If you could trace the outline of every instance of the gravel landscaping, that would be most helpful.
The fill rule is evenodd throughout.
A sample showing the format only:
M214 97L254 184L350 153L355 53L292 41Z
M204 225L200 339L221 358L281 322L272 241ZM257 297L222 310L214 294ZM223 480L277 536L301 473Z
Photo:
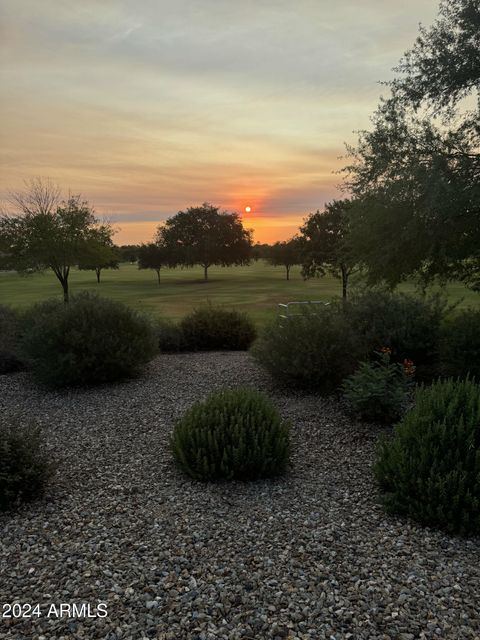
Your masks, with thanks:
M480 540L455 538L385 515L379 504L371 469L375 443L383 429L352 423L330 399L275 389L246 353L169 354L155 359L140 379L113 386L73 392L46 392L33 384L25 373L0 376L0 411L42 424L52 458L58 461L56 474L45 499L0 516L0 602L40 603L40 617L1 620L0 638L60 640L70 638L193 640L226 639L376 639L411 640L418 638L480 639ZM283 416L292 420L293 452L291 469L282 479L244 483L201 484L186 479L174 466L167 442L175 420L196 400L221 387L247 385L269 392ZM83 619L45 615L51 603L89 603L93 610L99 602L107 604L108 616Z

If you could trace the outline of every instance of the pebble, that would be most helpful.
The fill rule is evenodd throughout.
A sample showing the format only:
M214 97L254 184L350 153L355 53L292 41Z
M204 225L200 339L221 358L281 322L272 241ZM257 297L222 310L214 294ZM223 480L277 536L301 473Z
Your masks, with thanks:
M26 423L34 420L42 427L50 456L57 463L56 474L45 498L11 513L0 514L0 602L78 603L107 604L107 618L24 618L0 622L1 639L63 640L69 638L128 640L155 638L162 640L417 640L479 640L478 594L480 590L480 540L455 538L385 514L380 505L371 469L376 443L386 429L353 422L345 416L336 400L279 388L258 368L247 353L164 354L153 361L141 377L123 384L51 393L34 385L25 372L0 376L0 410L2 417L16 416ZM216 389L241 385L265 390L292 425L292 462L283 478L247 483L200 484L185 478L174 466L168 445L174 422L191 404Z

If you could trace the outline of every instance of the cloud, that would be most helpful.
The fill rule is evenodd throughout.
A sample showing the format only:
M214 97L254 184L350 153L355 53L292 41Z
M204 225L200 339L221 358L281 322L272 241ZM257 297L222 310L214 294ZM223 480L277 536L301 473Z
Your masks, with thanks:
M344 141L355 142L354 130L369 127L369 117L382 91L377 81L387 78L402 52L414 42L418 21L432 22L438 0L404 0L403 4L372 0L335 3L323 0L245 0L241 3L215 0L145 0L140 3L129 0L42 0L6 0L1 9L0 75L2 98L0 106L1 155L0 192L20 186L24 177L47 174L93 200L97 207L140 222L143 215L164 215L205 200L240 209L246 198L274 219L302 215L338 194L335 188Z

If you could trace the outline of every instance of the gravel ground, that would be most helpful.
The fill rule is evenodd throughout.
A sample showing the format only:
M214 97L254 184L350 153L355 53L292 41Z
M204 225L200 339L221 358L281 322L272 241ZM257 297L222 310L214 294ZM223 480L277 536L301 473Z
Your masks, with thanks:
M217 639L351 639L480 638L480 540L455 539L385 515L379 506L370 468L378 429L350 423L333 402L315 396L277 392L245 353L163 355L155 360L142 378L112 387L68 393L46 393L32 385L25 373L0 377L0 411L41 422L58 470L47 497L13 514L0 515L0 602L40 603L40 617L1 620L0 638L31 639ZM273 481L208 485L188 481L175 469L167 445L174 418L214 388L247 384L270 391L281 412L293 422L294 451L291 470L284 478ZM108 617L77 618L57 617L52 605L89 603L92 617L99 603L107 603Z

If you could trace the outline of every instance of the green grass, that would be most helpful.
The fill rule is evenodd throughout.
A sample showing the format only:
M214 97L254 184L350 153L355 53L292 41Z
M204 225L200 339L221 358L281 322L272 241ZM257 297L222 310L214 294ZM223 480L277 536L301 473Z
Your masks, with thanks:
M207 301L248 312L257 323L261 324L277 312L277 303L298 300L327 300L341 293L340 282L331 276L305 281L300 277L300 267L292 268L290 281L286 281L284 269L259 262L245 267L210 267L208 283L203 281L203 273L201 268L168 270L162 270L162 283L158 285L155 272L147 270L139 270L136 265L124 264L117 270L106 270L102 272L102 282L98 285L93 271L73 270L70 277L71 294L87 289L97 291L104 296L121 301L160 317L179 319L193 308ZM0 303L23 309L35 302L54 297L61 297L61 286L51 271L25 276L9 272L0 272ZM480 295L466 289L463 285L453 283L445 289L451 301L461 301L459 307L480 307ZM414 292L414 286L409 284L401 286L402 290Z

